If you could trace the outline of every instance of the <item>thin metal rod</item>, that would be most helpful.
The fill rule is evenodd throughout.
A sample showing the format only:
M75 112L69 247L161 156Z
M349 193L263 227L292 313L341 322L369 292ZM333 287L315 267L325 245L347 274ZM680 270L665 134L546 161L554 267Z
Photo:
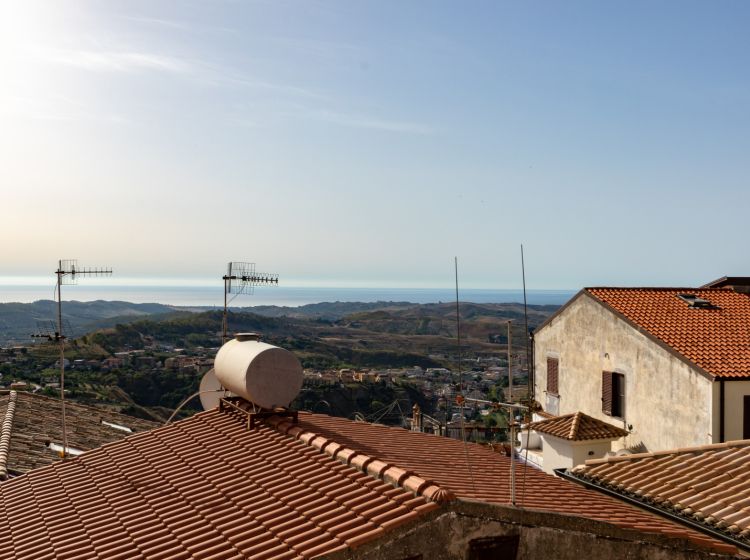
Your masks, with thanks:
M460 322L459 303L458 280L458 272L457 257L454 257L455 281L456 305L456 317L457 339L458 363L459 385L459 392L463 390L463 376L461 366L461 345Z
M512 331L511 326L512 320L507 320L507 353L508 371L509 393L505 399L509 402L513 402L513 384L512 361Z
M228 310L227 306L228 288L229 276L224 276L224 304L223 308L222 329L222 345L226 343L228 330Z
M511 439L510 446L510 484L511 496L510 494L511 503L514 507L516 505L515 492L515 440L516 432L515 430L516 426L514 418L510 425L510 435Z
M57 278L58 333L57 334L59 343L60 355L60 388L62 416L62 438L63 442L62 459L66 458L68 451L66 419L65 386L65 371L64 340L62 320L61 293L62 278L65 273L62 268L62 262L60 259L58 269L56 272Z
M527 380L529 387L528 391L530 399L534 399L533 369L534 365L532 361L530 346L530 334L528 324L527 301L525 275L525 269L523 245L521 243L521 254L522 274L523 288L524 310L524 315L526 338L527 376Z

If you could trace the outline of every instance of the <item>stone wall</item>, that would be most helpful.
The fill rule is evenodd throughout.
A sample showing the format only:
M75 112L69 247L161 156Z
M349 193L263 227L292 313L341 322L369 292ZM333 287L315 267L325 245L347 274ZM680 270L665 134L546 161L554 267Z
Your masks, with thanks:
M457 501L412 524L396 529L373 541L355 549L347 549L321 558L327 560L480 560L487 558L509 560L579 560L583 557L587 560L691 560L726 559L731 557L696 548L690 542L640 532L621 529L608 524L582 518L468 501ZM493 553L490 549L494 543L499 549Z

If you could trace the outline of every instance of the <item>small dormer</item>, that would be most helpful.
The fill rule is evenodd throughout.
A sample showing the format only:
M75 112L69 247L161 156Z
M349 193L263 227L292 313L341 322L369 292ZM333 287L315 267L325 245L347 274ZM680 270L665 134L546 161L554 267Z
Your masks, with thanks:
M687 303L689 308L704 309L720 309L720 307L712 303L708 300L700 297L694 294L681 293L677 295L681 300Z

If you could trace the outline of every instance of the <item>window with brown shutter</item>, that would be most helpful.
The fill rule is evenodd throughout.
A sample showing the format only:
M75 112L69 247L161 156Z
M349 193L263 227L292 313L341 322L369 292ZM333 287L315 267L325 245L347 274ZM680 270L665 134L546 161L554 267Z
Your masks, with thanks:
M612 372L604 371L602 373L602 410L604 414L612 415Z
M624 374L614 372L602 371L602 410L604 414L617 417L624 418L625 408L625 378Z
M559 360L556 358L547 358L547 392L555 395L559 395L559 380L558 376L559 372Z

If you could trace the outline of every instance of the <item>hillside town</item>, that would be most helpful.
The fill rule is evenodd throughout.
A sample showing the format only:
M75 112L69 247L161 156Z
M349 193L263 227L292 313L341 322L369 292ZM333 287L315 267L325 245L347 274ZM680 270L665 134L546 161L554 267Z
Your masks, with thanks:
M600 558L713 558L750 555L750 527L745 503L750 470L750 277L726 277L695 288L585 288L534 330L532 372L520 362L510 377L506 359L478 359L462 374L445 367L304 369L292 352L263 342L259 334L240 334L219 348L178 348L149 339L147 349L122 351L98 360L66 360L62 368L71 373L128 367L156 377L169 370L200 381L200 411L182 420L141 419L72 400L63 407L54 377L29 382L14 380L0 393L0 496L6 521L0 532L14 546L7 558L34 558L39 545L23 533L46 534L51 557L64 559L81 530L87 546L75 558L130 557L134 549L144 558L181 557L252 558L541 558L553 547L563 558L575 558L581 546ZM366 386L399 387L405 383L421 394L422 403L438 403L430 415L417 403L397 412L383 403L350 419L334 416L330 402L307 408L295 396L317 388ZM3 365L27 364L29 347L3 350ZM63 533L48 503L69 513ZM166 502L147 488L169 488ZM485 422L491 414L506 420L502 427ZM68 424L56 422L62 412Z

